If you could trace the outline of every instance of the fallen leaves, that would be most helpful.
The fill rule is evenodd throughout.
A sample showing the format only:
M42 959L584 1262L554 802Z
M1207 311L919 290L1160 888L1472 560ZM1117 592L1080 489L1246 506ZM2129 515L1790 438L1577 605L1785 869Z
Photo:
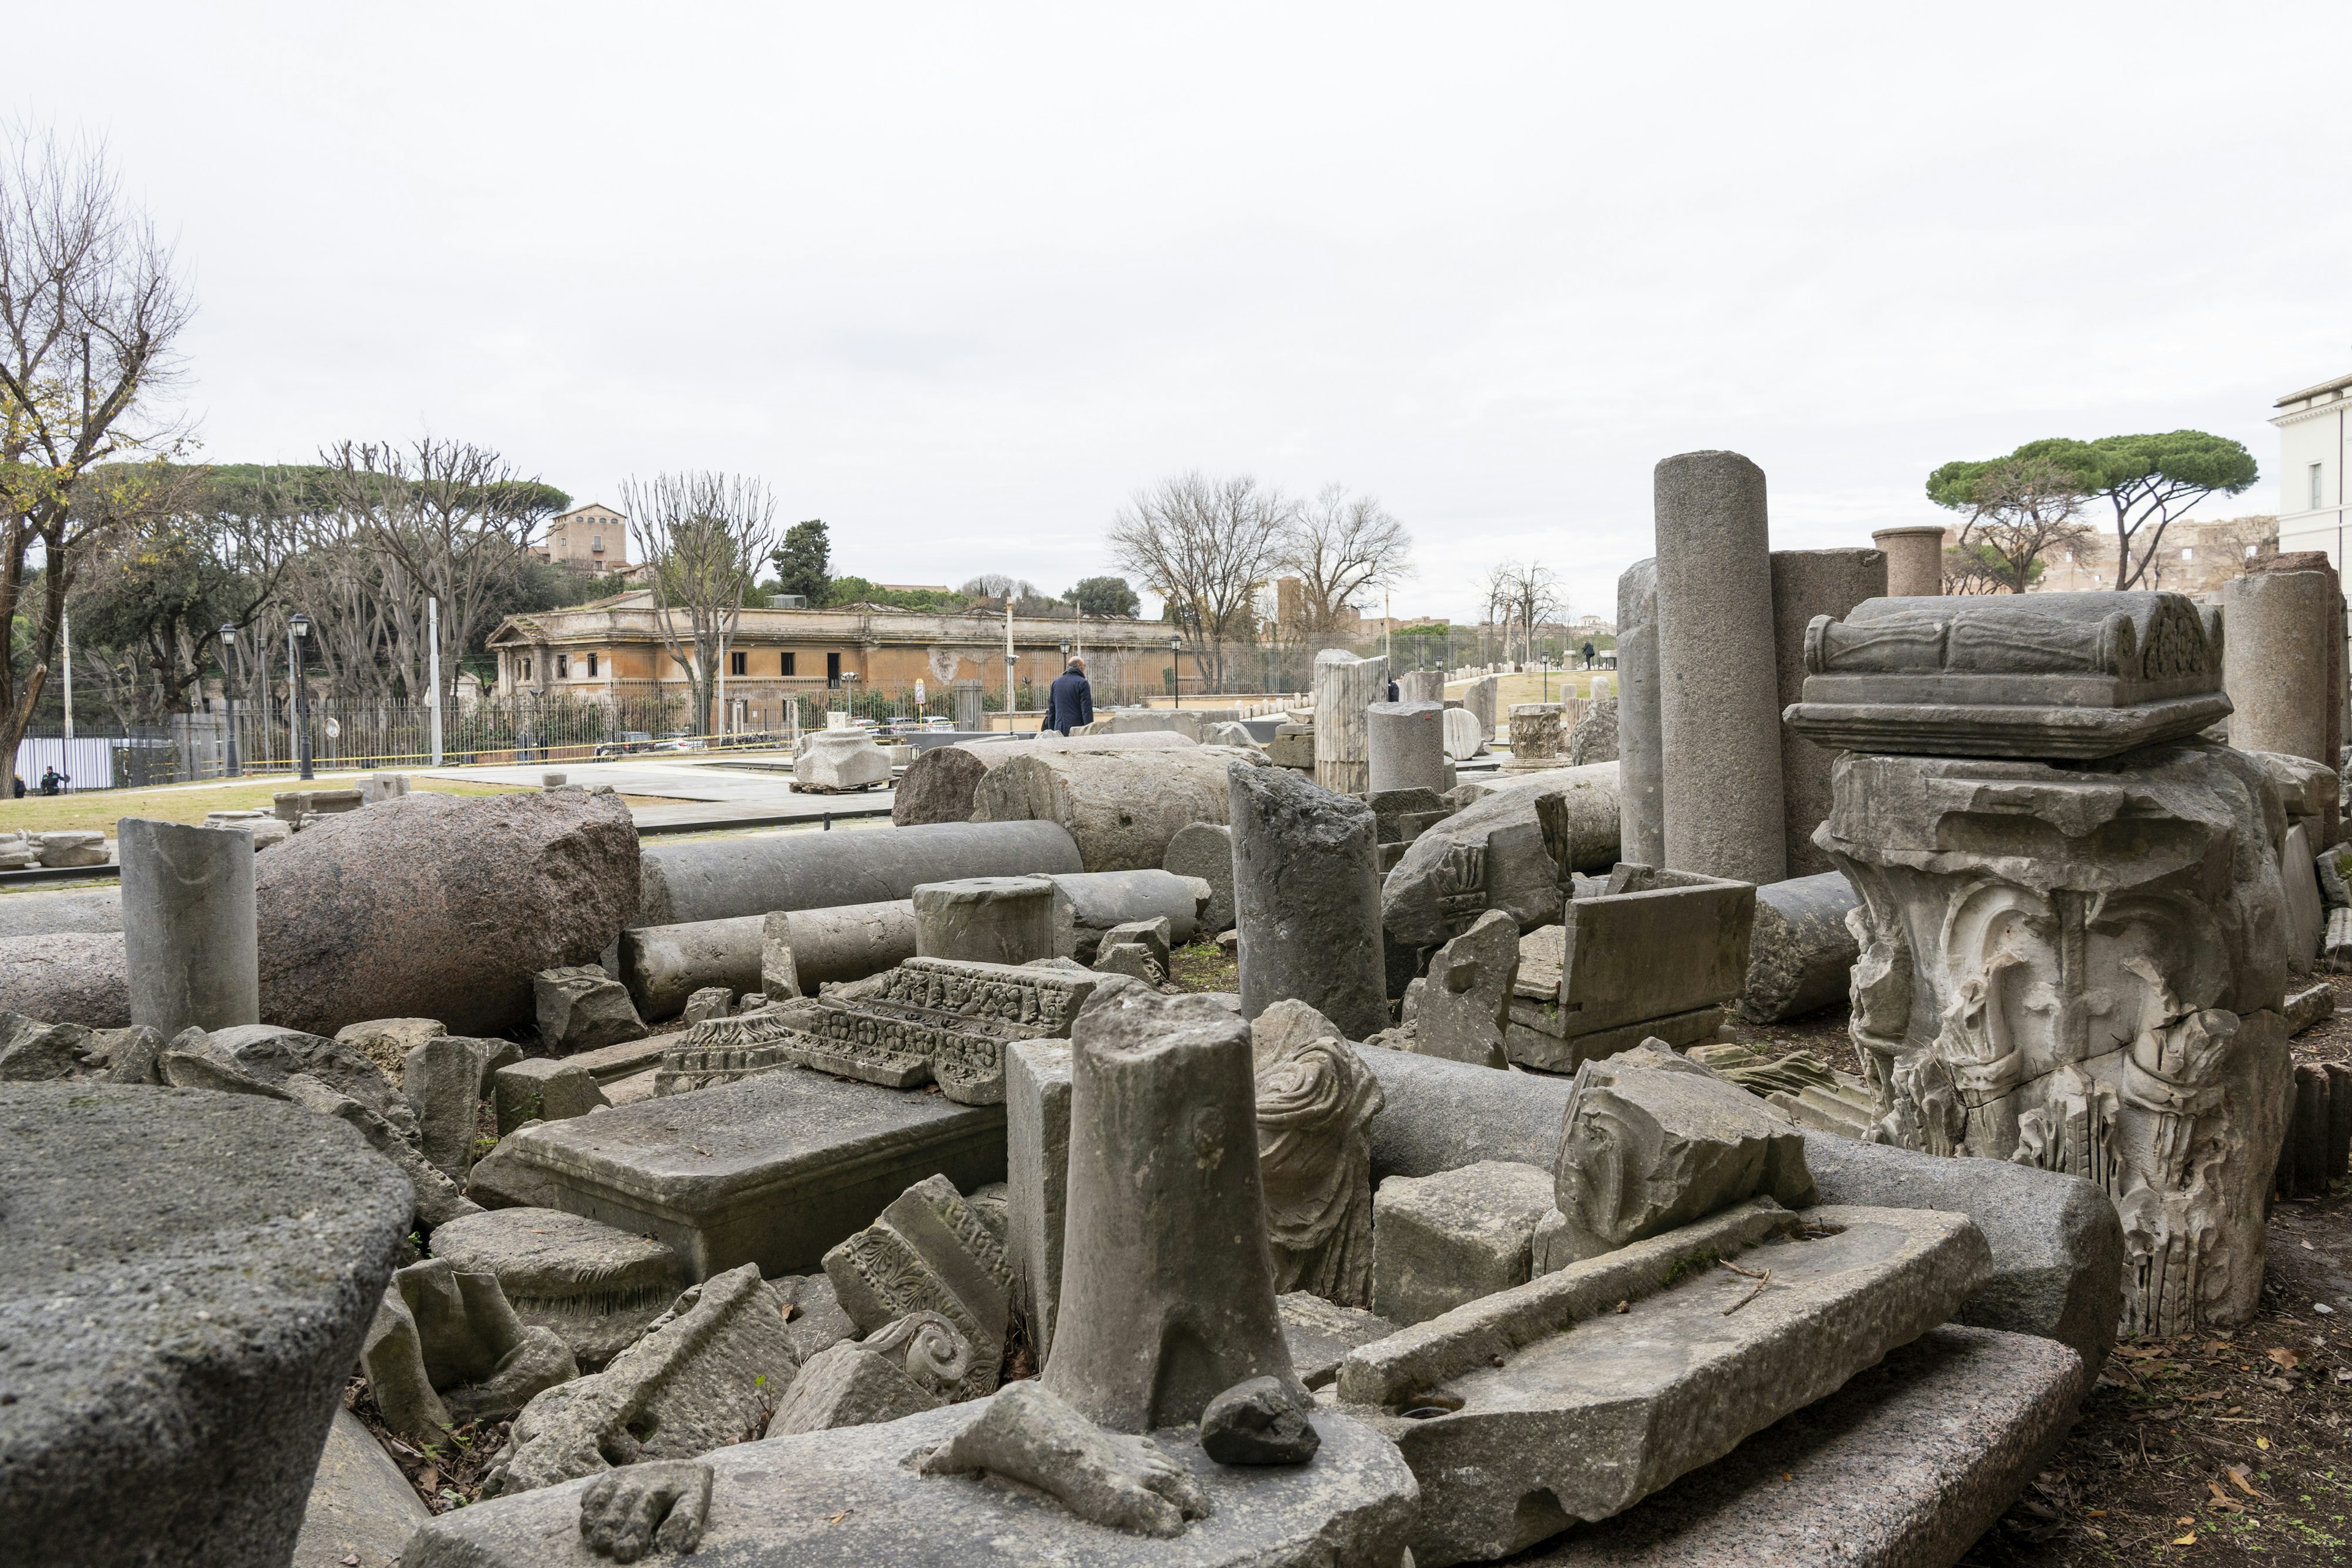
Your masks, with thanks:
M2273 1363L2284 1371L2291 1371L2300 1365L2302 1359L2296 1352L2284 1348L2273 1348L2265 1352L2267 1359Z
M2262 1494L2250 1484L2250 1468L2242 1464L2228 1467L2225 1472L2233 1484L2248 1497L2259 1499Z

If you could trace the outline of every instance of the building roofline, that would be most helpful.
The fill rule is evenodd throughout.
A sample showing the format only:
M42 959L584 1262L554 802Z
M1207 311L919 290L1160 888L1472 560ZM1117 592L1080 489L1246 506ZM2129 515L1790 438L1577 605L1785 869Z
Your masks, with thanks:
M2283 408L2293 403L2301 402L2324 394L2337 392L2352 386L2352 374L2325 383L2286 395L2274 402L2273 408Z

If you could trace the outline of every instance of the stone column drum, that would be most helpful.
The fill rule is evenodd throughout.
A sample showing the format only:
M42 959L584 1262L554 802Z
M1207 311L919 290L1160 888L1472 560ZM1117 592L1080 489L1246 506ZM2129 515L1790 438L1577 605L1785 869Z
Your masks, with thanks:
M2247 574L2222 584L2223 685L2233 705L2229 731L2231 744L2242 750L2284 752L2337 767L2337 758L2330 744L2330 703L2340 591L2334 571L2289 570ZM2333 843L2336 826L2332 813L2323 816L2323 835Z
M1944 531L1942 525L1914 525L1874 531L1873 542L1887 557L1887 597L1942 596Z
M1444 672L1437 669L1415 669L1401 673L1397 678L1400 700L1408 702L1444 702Z
M1806 676L1805 644L1808 626L1816 616L1841 617L1867 599L1887 597L1887 556L1876 548L1775 552L1770 556L1778 702L1782 710L1801 700ZM1782 722L1780 740L1788 878L1801 878L1832 870L1829 856L1811 842L1814 831L1830 813L1832 753Z
M248 833L124 817L118 822L124 936L131 1023L155 1027L167 1040L191 1026L209 1030L260 1022L253 837Z
M1373 703L1368 710L1369 790L1374 793L1423 787L1441 794L1446 789L1443 702L1433 700Z
M1386 658L1359 659L1339 649L1327 649L1317 656L1313 673L1315 717L1315 782L1327 789L1344 795L1366 793L1370 789L1368 710L1372 703L1385 699L1388 674Z
M1780 729L1764 472L1748 458L1732 452L1701 451L1661 460L1654 476L1662 755L1673 761L1664 778L1664 862L1673 868L1761 884L1784 879L1786 826L1780 744Z
M1387 1026L1374 813L1368 805L1321 788L1290 770L1261 768L1234 763L1231 788L1234 899L1244 1016L1254 1018L1276 1001L1293 998L1317 1009L1351 1040L1361 1040Z
M1617 658L1621 690L1618 703L1621 853L1624 860L1652 866L1664 865L1663 768L1656 622L1656 563L1647 559L1628 569L1619 579Z
M1105 1428L1134 1434L1196 1421L1212 1398L1248 1378L1275 1377L1302 1407L1308 1405L1280 1327L1267 1235L1249 1026L1208 996L1167 996L1128 986L1098 997L1080 1013L1073 1027L1067 1202L1060 1302L1041 1384Z
M1055 889L1053 882L1043 877L976 878L921 886L912 890L917 956L1017 964L1056 955Z

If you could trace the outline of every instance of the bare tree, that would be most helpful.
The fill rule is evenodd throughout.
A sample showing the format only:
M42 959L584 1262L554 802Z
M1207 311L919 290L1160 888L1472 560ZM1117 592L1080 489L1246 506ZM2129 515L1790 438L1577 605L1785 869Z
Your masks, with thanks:
M651 584L658 629L671 659L686 673L693 693L696 734L708 734L723 641L732 634L757 569L777 546L774 499L761 480L708 471L657 475L649 482L624 481L621 500Z
M53 134L16 133L0 155L0 628L14 627L23 611L28 571L43 568L37 605L32 605L26 668L20 672L13 647L0 660L0 790L10 784L16 748L56 656L68 595L92 546L116 531L146 502L137 483L106 486L87 483L91 468L138 456L165 458L181 448L186 426L152 416L152 400L178 368L174 344L193 312L193 301L173 274L173 254L145 217L126 205L102 147L65 148Z
M1486 614L1501 637L1506 659L1510 658L1511 639L1515 628L1519 641L1518 663L1533 661L1535 627L1565 609L1556 575L1539 562L1521 563L1505 563L1490 570L1485 590Z
M1330 633L1357 595L1394 585L1410 566L1411 537L1402 524L1372 496L1349 496L1344 485L1327 485L1312 502L1297 510L1279 544L1276 564L1297 576L1301 585L1303 630L1311 636Z
M2089 497L2074 472L2048 459L2010 458L1985 466L1969 480L1969 514L1956 545L1947 552L1946 585L1952 593L2023 593L2042 572L2042 558L2053 551L2081 547L2094 536L2094 527L2077 520Z
M1249 639L1255 629L1254 601L1297 510L1279 491L1244 475L1212 479L1194 469L1138 492L1114 520L1108 535L1117 563L1162 598L1191 643L1196 667L1212 688L1223 684L1223 644Z

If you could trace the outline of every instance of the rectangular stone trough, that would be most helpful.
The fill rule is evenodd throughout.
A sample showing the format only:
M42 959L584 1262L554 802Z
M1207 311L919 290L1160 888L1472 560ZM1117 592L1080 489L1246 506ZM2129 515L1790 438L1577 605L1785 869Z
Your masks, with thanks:
M1418 1477L1423 1498L1412 1551L1421 1568L1506 1557L1580 1521L1607 1519L1737 1447L1743 1439L1835 1391L1852 1376L1948 1319L1990 1268L1989 1247L1966 1216L1932 1211L1823 1206L1796 1215L1760 1197L1687 1226L1485 1298L1350 1352L1341 1364L1336 1393L1348 1406L1372 1407Z
M520 1176L546 1185L548 1205L663 1241L677 1249L695 1281L751 1261L767 1276L814 1272L826 1249L865 1226L910 1184L942 1173L962 1192L1005 1177L1005 1112L1003 1105L961 1106L932 1093L898 1091L790 1068L722 1085L524 1129L501 1141L499 1154Z

